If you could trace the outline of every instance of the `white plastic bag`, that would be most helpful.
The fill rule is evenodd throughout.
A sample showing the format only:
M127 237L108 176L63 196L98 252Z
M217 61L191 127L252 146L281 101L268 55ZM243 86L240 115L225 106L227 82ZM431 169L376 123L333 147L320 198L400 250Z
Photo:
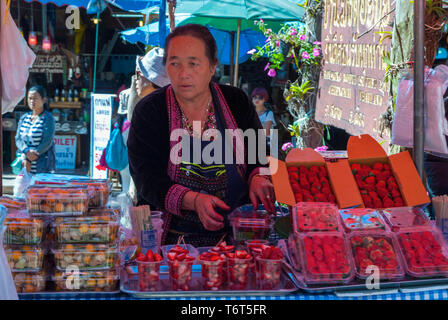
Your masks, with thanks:
M7 227L3 227L3 222L5 215L6 217L7 210L4 206L0 206L0 300L18 300L18 297L15 285L12 276L10 268L4 251L3 244L3 236Z
M25 97L27 80L29 75L29 68L31 68L35 60L36 56L32 50L28 46L26 41L21 34L11 16L9 10L5 20L6 9L6 5L5 1L1 1L1 16L0 53L0 57L2 81L2 114L12 111L17 104Z
M433 69L427 69L425 73L425 116L424 120L425 134L425 142L424 149L442 156L448 156L448 148L445 137L448 132L448 122L445 116L445 112L443 96L448 86L448 66L441 65ZM400 79L397 97L393 124L392 127L392 143L398 145L405 147L413 147L414 102L413 98L414 82L411 76Z
M31 183L32 178L32 174L28 172L27 171L25 167L23 167L19 175L18 174L15 180L13 192L13 196L19 198L24 198L26 194L26 190L27 190Z

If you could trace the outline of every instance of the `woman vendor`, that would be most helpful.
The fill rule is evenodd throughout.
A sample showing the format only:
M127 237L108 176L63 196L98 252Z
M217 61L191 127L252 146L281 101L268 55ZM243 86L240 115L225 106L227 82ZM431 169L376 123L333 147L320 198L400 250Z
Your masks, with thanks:
M167 38L163 58L171 84L160 89L142 99L134 109L128 141L130 171L136 185L139 205L149 204L152 210L161 210L165 212L162 242L166 244L176 243L179 237L183 234L185 242L197 246L213 246L222 238L231 234L228 221L227 214L237 207L252 202L256 210L260 201L269 212L275 212L273 187L269 176L260 174L265 159L260 160L258 156L248 157L248 139L234 138L241 143L231 148L219 143L222 149L221 160L210 163L201 157L197 162L198 154L204 155L214 140L223 141L216 133L223 135L227 129L256 130L262 129L258 116L253 105L244 92L237 88L210 82L218 64L216 42L207 28L199 25L191 24L176 28ZM244 146L243 161L235 161L241 153L237 146ZM175 134L180 130L187 134L181 137ZM217 149L209 153L213 157ZM201 150L194 149L198 144ZM263 135L264 142L266 146L266 139ZM247 161L251 158L257 161Z

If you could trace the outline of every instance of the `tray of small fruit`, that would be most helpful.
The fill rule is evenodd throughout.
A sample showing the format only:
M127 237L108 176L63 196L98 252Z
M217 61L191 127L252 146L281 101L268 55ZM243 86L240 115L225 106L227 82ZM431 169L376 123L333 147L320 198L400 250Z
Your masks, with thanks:
M36 272L41 271L43 263L44 251L41 247L35 246L19 246L5 245L4 248L8 263L10 268L12 272Z
M2 205L8 209L17 210L21 210L26 209L26 201L23 199L16 198L7 196L1 196L0 199L0 205Z
M42 236L44 227L44 223L42 220L30 217L26 214L16 214L12 215L10 214L5 218L4 223L6 230L4 234L4 244L11 245L38 245L42 240Z
M114 248L104 244L62 244L56 249L51 249L54 256L57 269L63 271L70 266L75 266L79 268L79 270L105 270L113 268L118 264L118 248Z
M335 205L328 203L298 203L293 208L292 214L293 222L293 230L296 232L312 232L335 231L340 231L339 222L339 214L338 209Z
M68 272L56 271L54 276L52 278L55 284L55 291L58 292L116 292L119 285L120 277L116 270L106 270L104 271L78 271Z
M87 186L54 185L53 185L34 185L29 188L26 197L27 208L32 216L65 216L82 215L86 213L88 208L88 191Z
M117 239L119 225L112 217L106 216L93 216L91 217L60 217L55 219L54 228L57 240L60 243L114 243Z
M46 274L41 272L32 272L34 273L26 272L13 272L12 275L14 283L16 287L17 293L21 294L22 293L32 293L41 292L45 291L46 287Z
M88 190L89 200L88 204L90 208L98 208L103 207L108 203L109 195L111 190L111 186L110 182L106 179L100 179L96 180L92 179L90 180L72 180L71 183L73 185L84 185L88 186Z

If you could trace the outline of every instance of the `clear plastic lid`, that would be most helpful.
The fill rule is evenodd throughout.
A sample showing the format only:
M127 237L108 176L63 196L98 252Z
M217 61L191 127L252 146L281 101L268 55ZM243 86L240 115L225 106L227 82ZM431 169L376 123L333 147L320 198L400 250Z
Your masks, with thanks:
M344 229L344 230L349 232L353 231L357 231L382 230L386 230L385 223L379 211L373 209L363 208L357 208L353 209L344 209L339 211Z
M12 272L37 272L42 270L43 261L44 255L43 248L36 246L5 246L5 252L10 268Z
M56 263L56 267L60 270L64 270L71 266L76 266L81 270L101 270L113 268L118 264L118 248L110 247L109 245L99 244L77 244L75 245L69 244L61 245L56 249L52 249Z
M301 258L300 245L300 241L298 233L292 232L289 234L288 241L288 245L290 260L291 263L294 268L295 269L299 271L301 270Z
M6 217L4 221L6 228L4 235L4 243L11 245L36 245L40 243L42 239L43 230L44 226L44 222L40 219L32 218L26 213L18 213L16 214L11 214Z
M393 234L388 232L354 232L349 235L349 239L356 268L356 275L363 280L372 275L374 271L378 268L380 279L401 279L405 274L402 264L402 260L398 244Z
M54 225L58 243L114 243L117 239L119 224L107 216L100 216L96 217L70 217L56 218Z
M99 207L103 207L107 204L109 196L111 189L111 183L106 179L91 179L89 180L72 180L71 183L73 185L87 186L89 191L89 207L95 208Z
M308 232L331 231L340 231L339 222L339 213L336 205L329 203L316 202L314 203L309 202L307 203L299 203L295 205L292 212L293 220L293 230L296 232Z
M63 291L68 292L72 291L91 292L110 292L118 289L119 275L115 270L99 271L80 271L70 270L71 272L56 271L52 279L55 283L56 287L56 291L60 292Z
M444 276L448 276L448 252L446 243L441 233L436 229L428 226L426 227L416 227L413 229L400 230L397 234L398 241L402 252L404 264L407 273L412 276L420 278L425 277Z
M382 210L381 212L385 220L389 225L392 231L396 232L403 228L426 226L430 226L430 222L424 212L421 208L413 207L398 207L396 208L391 208Z
M258 226L262 227L271 225L273 220L270 214L265 210L254 210L252 205L245 205L236 209L229 214L228 218L231 224L249 225L254 226Z
M1 196L0 199L0 205L2 205L9 209L18 210L22 210L26 208L26 201L23 199L16 198L7 196Z
M62 215L60 216L69 215L82 215L87 211L88 205L88 191L87 186L54 185L33 185L28 190L26 197L28 211L34 216L46 215L55 216Z
M311 233L303 233L299 235L302 266L304 278L305 282L309 284L346 284L354 278L354 272L353 259L347 243L342 233L338 232L315 232Z

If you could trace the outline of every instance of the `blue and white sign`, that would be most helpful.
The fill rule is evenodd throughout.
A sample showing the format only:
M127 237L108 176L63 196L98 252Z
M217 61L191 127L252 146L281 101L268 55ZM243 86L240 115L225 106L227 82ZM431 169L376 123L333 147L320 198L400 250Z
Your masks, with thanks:
M74 169L76 161L76 155L77 137L75 136L55 135L54 139L56 158L56 169Z
M91 117L92 121L91 126L91 141L90 164L90 176L94 179L108 179L108 174L107 170L101 170L96 167L100 164L101 156L108 143L110 137L112 121L112 113L113 99L116 95L106 94L91 94Z

